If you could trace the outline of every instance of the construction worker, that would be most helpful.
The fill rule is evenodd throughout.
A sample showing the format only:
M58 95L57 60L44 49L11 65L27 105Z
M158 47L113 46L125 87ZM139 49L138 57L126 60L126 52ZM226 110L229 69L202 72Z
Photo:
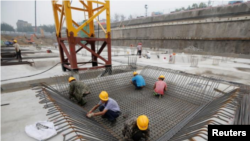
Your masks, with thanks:
M118 103L113 99L109 97L107 92L106 91L102 91L99 95L100 100L98 104L93 107L87 114L87 117L92 118L90 117L97 116L101 116L102 118L106 118L112 123L114 123L121 113L120 110ZM99 106L99 112L94 113L94 112Z
M75 81L77 80L73 77L69 77L68 82L69 80L70 85L69 86L69 99L70 99L74 98L77 102L78 104L82 106L86 104L87 103L84 99L84 97L88 95L89 93L90 95L90 90L88 86L82 82Z
M19 44L18 45L17 40L13 40L14 44L12 45L15 47L16 55L16 59L20 60L19 61L19 62L22 61L21 52Z
M165 81L164 83L165 76L164 75L160 75L158 78L158 80L159 81L155 82L154 87L154 95L157 96L163 96L164 95L164 91L168 90L167 89L167 85Z
M150 59L151 57L151 55L148 51L146 55L147 59Z
M139 53L139 58L141 58L142 47L142 43L138 43L137 50L137 56Z
M147 116L145 115L140 115L138 118L134 117L126 121L124 125L124 129L122 131L123 136L126 141L139 141L143 139L145 140L143 141L148 141L150 134L149 136L149 131L150 131L148 127L149 123L149 120Z
M137 88L135 89L142 89L146 84L144 79L140 74L139 76L137 72L133 72L134 77L132 78L131 83L132 84Z

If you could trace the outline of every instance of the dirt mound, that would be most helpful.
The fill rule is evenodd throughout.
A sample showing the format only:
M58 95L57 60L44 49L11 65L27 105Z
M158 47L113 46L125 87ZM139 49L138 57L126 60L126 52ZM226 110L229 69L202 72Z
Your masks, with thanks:
M27 36L22 35L18 36L2 35L1 36L1 41L12 41L12 39L16 39L20 45L28 45L32 44L27 41L32 37L29 34L28 36L26 35ZM39 37L39 35L36 39L36 37L33 37L34 43L40 45L50 45L50 46L57 42L56 37Z

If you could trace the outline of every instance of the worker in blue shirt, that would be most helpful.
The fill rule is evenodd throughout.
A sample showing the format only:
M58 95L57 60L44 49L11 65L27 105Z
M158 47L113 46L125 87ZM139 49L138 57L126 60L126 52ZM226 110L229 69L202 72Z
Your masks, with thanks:
M142 89L146 84L144 79L140 74L139 76L137 72L133 72L134 77L132 78L131 83L132 84L137 88L135 89Z

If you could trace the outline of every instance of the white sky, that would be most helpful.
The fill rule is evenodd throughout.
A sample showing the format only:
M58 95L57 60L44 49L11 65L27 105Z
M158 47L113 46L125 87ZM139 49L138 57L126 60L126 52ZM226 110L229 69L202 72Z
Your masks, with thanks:
M152 12L158 12L156 11L162 12L165 14L170 13L168 12L173 11L177 8L185 7L186 8L194 3L198 3L203 2L207 3L209 0L146 0L132 0L134 1L126 0L128 1L122 0L111 0L110 2L111 18L113 19L115 13L120 14L124 14L127 18L130 14L136 16L145 16L145 9L144 7L146 3L148 6L148 10L147 15L150 16ZM15 29L17 20L23 20L31 23L33 27L35 24L35 19L34 6L35 4L34 0L24 1L5 1L1 0L1 22L5 22L12 25ZM51 1L47 1L37 0L37 26L45 24L54 24L53 14L52 10ZM75 21L79 22L83 20L84 16L83 12L76 11L72 14ZM215 0L211 2L213 6L223 4L227 4L229 0ZM72 0L72 6L78 7L81 6L78 0ZM102 14L99 19L106 17ZM98 1L104 1L100 0Z

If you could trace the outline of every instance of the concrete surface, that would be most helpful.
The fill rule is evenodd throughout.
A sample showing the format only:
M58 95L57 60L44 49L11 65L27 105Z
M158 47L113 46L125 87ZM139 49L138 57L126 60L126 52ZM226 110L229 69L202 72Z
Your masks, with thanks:
M1 140L4 141L33 141L36 140L28 136L25 132L25 126L33 124L38 121L46 121L47 119L46 114L47 110L43 109L43 105L39 104L38 103L38 98L34 96L36 95L34 91L27 89L29 90L16 91L18 92L5 93L1 95L1 104L9 103L9 105L3 106L1 106L1 114L2 112L1 121ZM52 139L55 141L60 141L62 140L61 136L56 136Z

